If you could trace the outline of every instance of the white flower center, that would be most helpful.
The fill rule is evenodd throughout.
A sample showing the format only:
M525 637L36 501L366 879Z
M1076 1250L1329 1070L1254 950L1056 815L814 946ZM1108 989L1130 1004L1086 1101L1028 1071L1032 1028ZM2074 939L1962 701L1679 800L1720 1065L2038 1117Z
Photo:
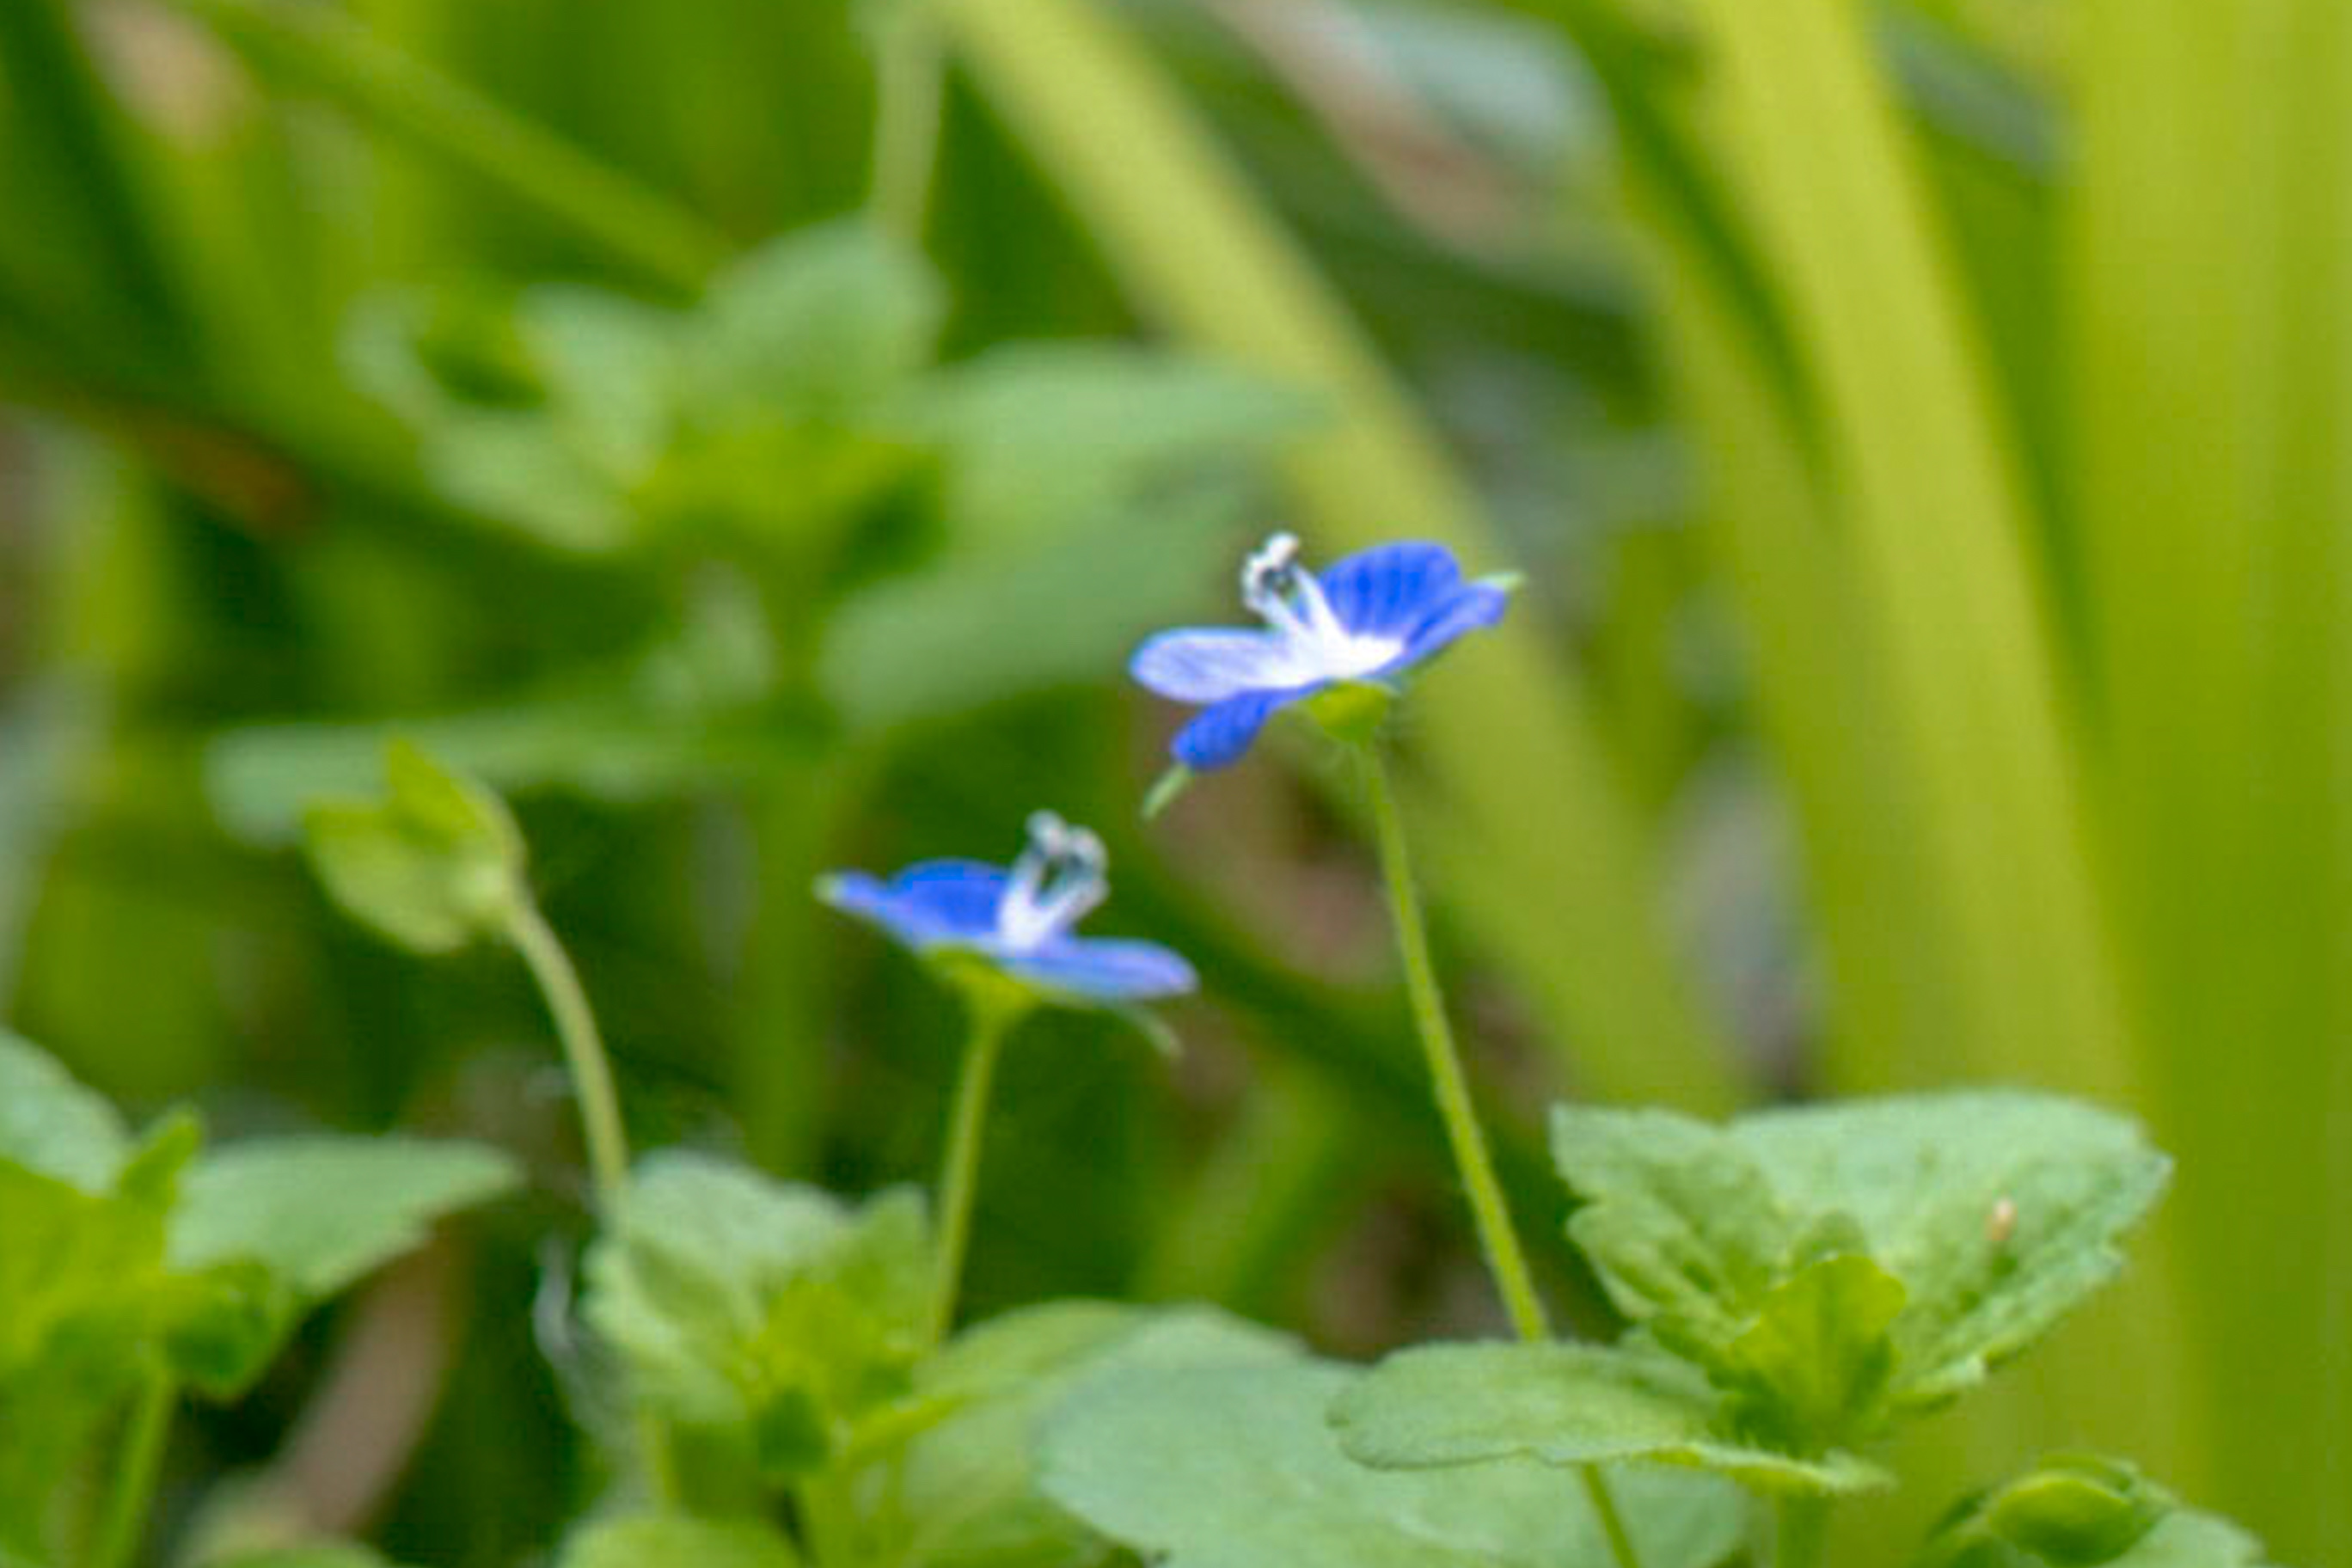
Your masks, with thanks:
M1099 838L1088 829L1071 826L1051 812L1039 811L1028 819L1029 843L1013 864L996 916L996 936L1004 949L1015 952L1030 951L1064 933L1107 897L1107 854Z
M1299 542L1294 534L1277 533L1245 562L1241 575L1243 603L1275 632L1282 643L1274 677L1301 685L1319 680L1357 679L1385 667L1404 650L1402 639L1351 632L1339 622L1314 575L1298 563Z

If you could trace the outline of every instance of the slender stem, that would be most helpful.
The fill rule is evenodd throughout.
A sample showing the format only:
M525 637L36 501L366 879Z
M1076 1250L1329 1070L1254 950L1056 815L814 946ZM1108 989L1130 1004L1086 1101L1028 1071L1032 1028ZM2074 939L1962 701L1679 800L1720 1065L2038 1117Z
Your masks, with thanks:
M886 21L878 47L877 110L874 138L870 203L877 219L895 237L910 246L919 246L927 219L938 156L942 115L945 57L938 28L919 5L904 5Z
M91 1568L125 1568L134 1558L143 1534L176 1401L178 1386L161 1368L148 1371L140 1385L124 1433L112 1485L96 1531L89 1561Z
M1023 1009L976 991L968 999L971 1025L955 1087L949 1137L940 1179L940 1215L929 1339L934 1344L944 1338L952 1322L975 1203L986 1111L1002 1044Z
M1517 1333L1527 1342L1541 1342L1550 1337L1548 1321L1513 1226L1472 1100L1437 982L1398 809L1385 767L1372 745L1357 747L1370 802L1378 849L1415 1025L1433 1081L1436 1100L1487 1262Z
M1521 1340L1533 1343L1549 1339L1549 1322L1509 1214L1475 1110L1439 988L1394 791L1375 744L1367 741L1355 746L1370 803L1377 847L1418 1036L1422 1041L1440 1111L1491 1272ZM1639 1568L1638 1557L1612 1493L1597 1467L1582 1466L1578 1472L1618 1568Z
M1775 1498L1772 1506L1772 1552L1769 1568L1818 1568L1823 1553L1829 1513L1828 1500L1822 1498L1784 1494Z
M509 924L509 935L541 988L561 1041L581 1113L589 1161L600 1207L608 1216L616 1212L626 1188L628 1154L618 1100L601 1035L577 973L562 946L536 907L526 899L519 899Z

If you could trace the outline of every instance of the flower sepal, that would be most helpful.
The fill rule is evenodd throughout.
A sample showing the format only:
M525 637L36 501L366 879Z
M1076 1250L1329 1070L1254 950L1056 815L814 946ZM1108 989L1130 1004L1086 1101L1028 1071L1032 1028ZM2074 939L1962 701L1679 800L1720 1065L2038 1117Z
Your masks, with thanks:
M1347 680L1333 682L1300 703L1297 709L1331 739L1349 747L1363 747L1374 743L1400 693L1397 689L1385 681Z

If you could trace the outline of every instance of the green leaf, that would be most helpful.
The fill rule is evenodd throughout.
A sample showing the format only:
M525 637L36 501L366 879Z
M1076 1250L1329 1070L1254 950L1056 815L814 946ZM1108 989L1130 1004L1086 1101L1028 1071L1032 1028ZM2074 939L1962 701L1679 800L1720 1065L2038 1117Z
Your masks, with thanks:
M320 1542L238 1552L231 1556L204 1559L199 1568L392 1568L387 1560L364 1546L347 1542Z
M1155 487L1265 453L1312 426L1313 400L1277 383L1205 361L1121 344L1057 344L1006 347L928 377L902 410L911 430L944 448L944 510L959 545L1034 542L1065 532L1073 523L1100 521L1135 509Z
M1056 1301L1007 1314L967 1330L920 1367L906 1410L935 1413L892 1461L908 1531L893 1561L922 1568L995 1568L1003 1564L1076 1564L1095 1562L1100 1552L1097 1539L1036 1489L1037 1436L1054 1410L1082 1382L1120 1368L1279 1361L1294 1352L1285 1338L1209 1308L1151 1309L1093 1301ZM871 1454L874 1447L861 1433L860 1450Z
M1542 1466L1504 1461L1432 1475L1374 1470L1351 1462L1339 1449L1324 1414L1352 1381L1349 1368L1303 1358L1218 1367L1129 1369L1088 1381L1047 1426L1042 1458L1045 1492L1112 1539L1173 1568L1597 1568L1609 1561L1607 1546L1578 1489ZM1739 1500L1733 1489L1714 1479L1661 1470L1629 1470L1611 1478L1645 1568L1706 1568L1730 1554L1740 1534Z
M169 1256L174 1268L199 1269L239 1259L260 1263L304 1300L314 1302L331 1296L384 1263L422 1244L435 1219L507 1193L519 1184L519 1171L504 1154L481 1144L398 1138L316 1135L242 1142L206 1155L188 1172L171 1227Z
M2168 1182L2169 1164L2129 1120L2060 1096L1985 1089L1764 1112L1738 1121L1734 1131L1785 1204L1799 1212L1848 1214L1860 1227L1867 1252L1901 1283L1910 1298L1895 1329L1899 1355L1892 1393L1906 1406L1923 1407L1951 1398L2033 1342L2122 1267L2118 1240L2151 1206Z
M1631 1320L1647 1324L1667 1348L1712 1366L1724 1366L1781 1275L1800 1227L1780 1205L1754 1159L1722 1131L1673 1112L1560 1106L1552 1112L1554 1162L1570 1185L1585 1202L1570 1222L1570 1236L1599 1269L1612 1299Z
M1472 1467L1524 1458L1557 1467L1643 1459L1715 1471L1761 1491L1843 1494L1884 1486L1891 1479L1876 1467L1843 1452L1807 1458L1741 1437L1722 1398L1696 1372L1661 1354L1583 1345L1494 1343L1427 1346L1401 1352L1373 1368L1339 1397L1331 1411L1332 1426L1349 1457L1385 1470Z
M698 1155L664 1153L642 1163L614 1230L598 1239L588 1258L587 1321L625 1363L637 1396L667 1418L732 1433L768 1475L782 1478L816 1464L843 1442L857 1416L902 1394L923 1343L929 1298L930 1242L919 1196L907 1191L886 1193L855 1209L816 1189L774 1184L740 1166Z
M2127 1463L2095 1455L2068 1454L2047 1457L2031 1470L1964 1503L1943 1521L1918 1559L1918 1568L2257 1568L2266 1558L2256 1539L2224 1519L2180 1509L2174 1498Z
M389 939L421 953L445 952L503 931L523 895L521 881L525 853L520 832L495 794L440 766L411 744L394 740L384 752L388 796L379 803L316 805L305 816L305 847L314 868L330 893L349 913Z
M568 1539L557 1560L558 1568L655 1568L659 1565L697 1568L793 1568L802 1561L788 1541L771 1524L761 1519L719 1520L677 1513L642 1513L592 1523Z
M747 405L807 418L832 418L865 410L929 361L944 305L939 284L919 256L862 224L845 222L791 233L742 258L717 279L693 318L684 345L688 397L705 420L716 418L719 410Z
M89 1192L101 1192L110 1184L127 1152L130 1140L119 1115L106 1100L78 1083L53 1058L24 1040L0 1029L0 1158Z
M1906 1302L1906 1289L1868 1258L1851 1254L1826 1258L1804 1268L1769 1291L1755 1321L1730 1348L1738 1376L1729 1403L1736 1425L1775 1447L1799 1452L1848 1445L1874 1436L1882 1400L1895 1362L1890 1331Z

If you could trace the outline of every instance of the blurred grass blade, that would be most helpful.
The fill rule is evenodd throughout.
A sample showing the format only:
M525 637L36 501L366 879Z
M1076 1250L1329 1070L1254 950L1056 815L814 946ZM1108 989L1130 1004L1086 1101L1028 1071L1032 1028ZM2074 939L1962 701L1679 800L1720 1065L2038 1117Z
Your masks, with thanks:
M929 0L950 42L1086 222L1142 310L1193 342L1324 396L1337 416L1328 430L1298 446L1291 470L1297 496L1328 549L1349 549L1404 535L1450 543L1475 572L1505 563L1474 500L1339 302L1236 174L1160 74L1111 17L1085 0ZM1449 670L1414 711L1440 788L1466 819L1469 846L1455 871L1493 884L1461 904L1489 939L1542 962L1518 963L1515 974L1544 1005L1555 1044L1573 1043L1578 1078L1599 1094L1718 1107L1736 1098L1730 1064L1662 939L1644 839L1610 772L1575 686L1524 614Z
M728 252L724 238L690 212L585 154L575 146L375 37L334 7L269 0L172 0L202 21L277 87L317 96L472 174L603 248L614 259L681 293L694 293Z
M2117 866L2138 941L2161 1136L2184 1160L2179 1216L2200 1265L2192 1304L2202 1338L2219 1502L2257 1526L2284 1561L2343 1561L2352 1530L2352 13L2337 0L2257 0L2219 8L2175 0L2099 0L2086 7L2082 181L2068 262L2079 305L2075 407L2085 564L2096 585L2098 689L2109 731Z

